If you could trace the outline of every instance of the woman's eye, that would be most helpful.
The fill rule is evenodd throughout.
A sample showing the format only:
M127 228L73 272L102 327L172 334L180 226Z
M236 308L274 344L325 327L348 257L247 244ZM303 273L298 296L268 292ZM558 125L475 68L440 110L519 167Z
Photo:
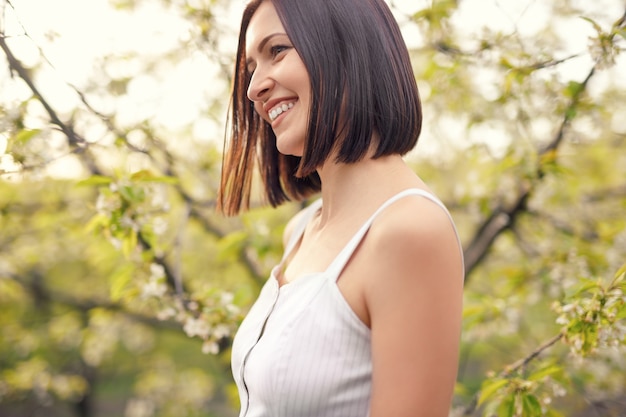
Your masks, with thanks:
M277 55L286 50L290 48L289 47L284 45L275 45L270 48L270 52L272 57L275 58Z

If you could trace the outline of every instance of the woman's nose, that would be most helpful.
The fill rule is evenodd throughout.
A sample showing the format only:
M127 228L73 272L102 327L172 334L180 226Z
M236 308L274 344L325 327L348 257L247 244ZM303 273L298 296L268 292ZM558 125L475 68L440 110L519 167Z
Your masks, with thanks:
M248 87L247 93L248 99L255 102L258 101L263 101L271 90L274 84L273 80L269 77L257 69L253 74Z

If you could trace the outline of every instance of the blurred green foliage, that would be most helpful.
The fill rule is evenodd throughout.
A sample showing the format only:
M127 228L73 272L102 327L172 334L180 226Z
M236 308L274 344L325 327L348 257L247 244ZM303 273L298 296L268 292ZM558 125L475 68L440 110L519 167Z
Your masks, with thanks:
M38 62L25 65L15 54L15 36L0 36L5 68L1 85L29 92L18 99L0 96L0 135L8 144L0 160L0 415L168 417L169 416L236 416L237 399L229 368L229 349L233 332L281 254L283 226L302 206L294 202L273 210L255 200L253 210L237 218L222 218L212 211L220 170L221 132L209 142L196 139L189 125L174 131L150 117L129 125L121 111L133 79L147 73L162 74L177 61L200 52L221 68L219 85L227 85L232 57L221 49L220 40L234 31L224 15L228 1L112 1L121 12L139 13L146 4L160 5L189 22L189 33L164 54L104 55L99 70L79 88L70 84L76 101L71 109L56 109L53 98L41 92L39 75L53 71L41 46ZM426 110L423 143L407 159L447 204L455 218L464 242L467 269L461 363L451 416L623 416L626 379L625 271L626 253L626 133L623 123L626 88L618 79L625 37L623 3L613 10L583 9L577 2L564 0L550 5L551 24L528 36L523 27L507 32L486 28L470 35L456 18L464 2L436 1L407 12L396 10L404 28L418 31L424 41L410 50ZM588 43L567 48L556 23L576 20L591 30ZM223 125L226 100L218 88L205 104L207 116ZM12 2L3 2L5 16L20 11ZM26 27L18 38L32 41Z

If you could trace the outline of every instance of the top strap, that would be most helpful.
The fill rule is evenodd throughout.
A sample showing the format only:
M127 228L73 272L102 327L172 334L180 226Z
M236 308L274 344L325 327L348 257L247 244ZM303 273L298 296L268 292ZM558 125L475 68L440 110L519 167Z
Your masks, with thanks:
M327 272L329 275L329 279L337 280L345 266L351 257L375 219L382 211L395 202L405 197L413 195L417 196L421 196L433 202L442 208L446 213L450 219L454 228L454 223L449 212L443 203L436 197L432 194L421 189L413 188L402 191L393 196L382 204L374 213L363 225L351 239L328 267ZM461 243L455 227L455 231L460 249ZM461 254L463 253L461 249Z
M312 203L307 207L305 208L305 212L299 220L292 232L284 251L282 259L284 261L289 255L301 238L303 234L306 227L314 216L318 211L322 205L322 201L321 198Z

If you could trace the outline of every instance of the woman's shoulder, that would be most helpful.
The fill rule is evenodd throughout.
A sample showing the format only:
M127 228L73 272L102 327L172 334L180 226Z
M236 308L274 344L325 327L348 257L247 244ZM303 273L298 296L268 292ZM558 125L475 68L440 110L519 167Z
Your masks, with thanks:
M434 231L444 231L447 229L454 231L454 226L450 215L446 207L436 195L430 191L416 188L404 191L402 198L399 198L383 210L379 214L372 224L372 229L384 236L389 237L390 234L396 234L410 236L415 234L430 233Z
M417 267L422 263L437 259L450 262L462 262L462 251L455 226L449 213L439 199L430 192L421 192L401 198L382 211L372 224L368 236L374 250L385 258L403 260L406 265Z

